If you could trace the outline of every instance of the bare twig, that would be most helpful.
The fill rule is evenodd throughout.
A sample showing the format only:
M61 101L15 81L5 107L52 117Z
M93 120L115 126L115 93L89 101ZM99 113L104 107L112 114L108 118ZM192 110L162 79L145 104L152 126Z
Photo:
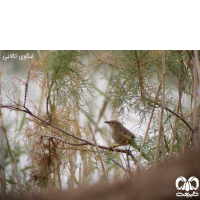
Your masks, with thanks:
M51 121L51 120L49 112L49 106L50 96L53 84L54 84L54 80L52 80L51 84L48 90L49 90L46 100L46 109L49 121L50 123ZM49 85L49 78L47 73L47 85Z
M138 160L136 167L136 173L138 171L141 158L143 150L145 143L149 130L153 116L155 110L155 106L154 106L152 111L148 125L146 131L143 141L140 151L139 157ZM162 82L161 82L158 89L155 100L156 102L159 96L159 94L162 84Z
M192 127L185 119L175 112L169 108L168 107L164 107L164 109L170 112L176 116L183 121L188 128L192 131L193 134L194 132L194 131Z
M158 153L160 145L160 141L162 134L163 130L163 126L162 124L164 112L165 102L165 78L166 74L165 63L165 51L162 51L162 85L163 89L162 94L162 105L160 119L159 133L158 137L156 150L155 157L155 166L157 163L158 157ZM165 160L165 156L163 151L163 156Z
M110 156L109 156L107 152L105 152L105 155L117 165L126 172L129 173L130 173L129 170L128 170L118 162L115 160Z
M58 140L68 145L77 146L82 146L87 145L86 141L85 143L73 143L67 142L57 137L53 136L44 135L40 135L41 139L44 137L46 137L50 139L53 139Z
M11 110L20 111L29 114L31 116L44 124L49 126L57 130L58 130L67 135L78 140L87 143L84 145L88 145L95 146L95 144L87 140L81 138L62 129L52 124L35 115L27 108L20 105L0 105L1 108L6 108ZM120 149L114 149L111 147L107 147L100 145L98 145L98 147L105 150L118 152L126 154L126 151L128 150ZM129 153L129 154L133 160L136 166L137 162L137 161L132 154L130 150Z
M129 156L127 151L126 155L128 166L128 170L130 171L131 170L130 167L129 157L127 156Z
M169 108L165 106L164 109L168 111L179 118L191 131L193 134L194 132L194 131L192 127L185 119L175 112ZM160 105L159 103L154 101L155 100L151 100L151 102L156 104L158 107L155 108L161 107L161 103ZM153 105L149 105L153 107L155 106Z
M128 152L128 156L129 154L134 162L135 166L137 165L137 161L134 156L130 150L126 150L124 151Z
M174 143L174 142L177 130L177 125L178 117L176 116L174 123L174 129L172 137L170 149L169 158L173 157L172 156ZM177 109L177 113L179 113L180 108L180 104L178 103Z
M196 68L196 73L198 73L199 82L200 84L200 70L199 63L197 50L194 50L194 68Z
M105 174L106 180L108 178L107 175L106 169L105 169L101 155L99 149L98 145L95 138L94 134L90 125L89 126L90 130L92 134L93 139L95 144L95 146L97 150L97 152L99 156L102 167Z
M141 93L141 97L143 97L144 84L144 80L142 74L140 63L140 61L137 54L137 52L135 49L135 55L137 63L138 70L139 74L139 78Z
M25 107L26 106L26 102L28 93L28 89L30 77L31 71L33 67L33 66L32 64L29 70L28 69L28 74L27 79L25 85L25 89L24 102L23 106Z
M13 171L17 181L20 191L24 194L25 190L24 191L23 187L21 183L21 180L19 176L19 173L17 165L13 157L13 156L10 146L9 141L7 136L5 127L2 127L2 131L4 132L5 137L8 150L9 156L10 154L12 169L13 167Z
M197 141L198 135L198 126L197 119L198 121L197 116L198 115L197 108L197 91L198 87L197 76L197 72L199 76L200 79L200 74L199 70L200 70L199 68L198 57L197 51L194 51L194 65L195 65L193 69L194 70L193 75L194 73L194 85L193 94L194 92L193 97L194 97L193 110L193 127L194 131L193 140L193 146L196 148L198 144L198 139Z

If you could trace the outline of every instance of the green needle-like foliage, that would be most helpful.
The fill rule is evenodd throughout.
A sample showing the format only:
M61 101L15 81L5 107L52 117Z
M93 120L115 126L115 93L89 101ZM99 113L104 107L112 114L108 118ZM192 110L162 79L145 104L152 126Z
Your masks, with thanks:
M53 103L57 105L65 104L70 105L76 103L76 107L77 105L82 110L85 105L85 99L87 88L88 90L85 68L83 64L81 64L79 57L79 51L55 51L48 55L45 61L43 71L47 77L48 89L48 93L50 94L51 102L53 98Z

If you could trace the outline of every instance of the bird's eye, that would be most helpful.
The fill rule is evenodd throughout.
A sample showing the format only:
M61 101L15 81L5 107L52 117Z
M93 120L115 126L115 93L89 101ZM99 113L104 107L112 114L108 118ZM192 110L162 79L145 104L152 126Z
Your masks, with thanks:
M112 122L111 122L112 124L114 123Z

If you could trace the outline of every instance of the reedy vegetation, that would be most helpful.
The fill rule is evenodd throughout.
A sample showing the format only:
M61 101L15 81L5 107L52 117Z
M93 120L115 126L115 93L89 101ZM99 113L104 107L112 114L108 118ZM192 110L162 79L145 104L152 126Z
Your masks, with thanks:
M199 51L78 51L38 51L38 57L30 61L27 72L27 80L19 80L24 86L24 94L23 99L18 100L15 92L12 97L6 86L2 84L1 89L5 95L1 97L1 113L6 109L24 113L20 126L16 131L24 136L24 146L29 157L29 165L24 169L20 169L19 160L12 159L13 155L17 148L7 139L5 147L1 146L1 152L5 148L7 164L4 170L1 166L1 174L2 196L7 192L20 193L27 193L32 190L39 191L50 188L62 188L66 183L62 180L68 178L67 188L93 184L98 175L98 181L104 179L110 181L127 177L137 168L146 168L185 152L189 148L195 148L200 144L199 135L199 96L195 90L200 79L198 75L199 69ZM123 121L133 113L140 119L140 124L148 122L145 138L141 131L136 140L151 160L149 163L142 159L134 149L128 150L123 147L114 149L110 147L111 143L108 129L102 125L103 120L109 120L114 116ZM41 90L41 96L37 103L30 100L29 90L31 82L36 82ZM2 132L6 138L10 135L7 127L3 126L3 119L1 114L1 125ZM99 145L98 137L102 138L107 145ZM106 90L98 85L102 82L107 83ZM100 106L95 104L95 98L101 98ZM6 174L6 170L10 164L13 171ZM104 78L96 81L97 74ZM161 112L163 107L163 117ZM165 82L165 88L162 87ZM22 155L21 151L18 156Z

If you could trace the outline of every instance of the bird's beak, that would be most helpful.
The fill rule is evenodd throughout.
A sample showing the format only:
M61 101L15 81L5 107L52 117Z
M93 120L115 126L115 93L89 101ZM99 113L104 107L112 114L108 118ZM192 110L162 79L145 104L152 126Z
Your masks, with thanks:
M104 123L110 124L110 121L105 121Z

